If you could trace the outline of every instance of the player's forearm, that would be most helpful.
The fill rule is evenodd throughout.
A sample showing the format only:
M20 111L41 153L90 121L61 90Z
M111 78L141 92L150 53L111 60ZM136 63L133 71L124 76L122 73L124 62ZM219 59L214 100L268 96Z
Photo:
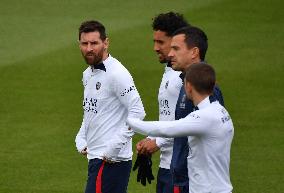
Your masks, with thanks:
M143 120L146 115L141 99L138 97L135 97L131 98L133 99L129 98L130 102L129 100L130 105L129 103L128 113L128 117L126 118L136 118L142 120Z
M164 129L163 131L163 122L153 121L142 121L138 119L135 119L129 118L127 121L130 126L134 131L143 135L150 136L158 137L160 136L164 137L168 137L167 133Z
M159 148L161 148L168 144L172 144L173 142L173 138L158 137L156 137L156 143Z
M75 138L75 142L77 150L80 152L86 148L87 146L86 138L85 127L84 120L83 120L80 128Z
M134 131L144 135L147 135L159 137L179 137L193 135L197 135L202 134L207 127L201 120L197 120L191 119L190 117L186 119L182 119L175 121L143 121L136 119L128 119L128 123Z
M75 139L76 147L78 151L79 152L80 152L86 148L87 147L87 143L85 139L86 138L84 138L81 136L77 134L76 138Z

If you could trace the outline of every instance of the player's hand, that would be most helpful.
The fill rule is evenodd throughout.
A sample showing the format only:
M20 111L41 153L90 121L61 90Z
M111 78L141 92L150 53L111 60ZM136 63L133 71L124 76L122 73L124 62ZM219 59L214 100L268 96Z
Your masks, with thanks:
M138 169L137 178L137 182L141 182L142 185L146 186L146 179L150 185L151 183L151 181L154 180L154 177L152 173L152 163L151 156L148 155L138 154L134 165L133 170L134 171Z
M159 148L156 143L156 139L150 139L152 140L148 140L144 143L142 148L141 151L142 154L146 154L150 155L154 153L159 150Z
M146 144L144 143L150 140L149 138L146 138L142 140L137 143L136 146L137 154L142 154L143 149L143 145Z
M110 141L106 148L105 153L104 151L104 156L106 159L111 161L118 160L119 156L118 157L119 153L123 147L126 143L111 141Z
M85 156L87 155L87 147L85 147L80 153Z
M141 154L150 155L159 150L159 148L156 143L156 139L152 139L146 138L138 142L136 146L137 152L139 154Z
M118 161L113 160L110 158L105 157L102 159L106 162L111 164L116 162Z

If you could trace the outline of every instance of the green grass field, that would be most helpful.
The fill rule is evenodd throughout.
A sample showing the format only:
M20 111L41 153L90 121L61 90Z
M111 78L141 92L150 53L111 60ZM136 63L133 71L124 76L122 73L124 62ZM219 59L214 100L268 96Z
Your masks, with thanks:
M218 80L224 94L226 106L230 112L235 126L235 133L231 155L231 178L235 193L280 193L284 191L284 86L284 22L283 1L277 0L268 1L262 0L202 0L198 1L186 0L167 1L159 0L145 2L125 0L110 1L32 0L1 0L0 13L0 159L0 193L76 193L83 192L87 173L87 160L76 152L74 138L81 124L82 114L81 102L83 89L81 82L82 73L86 66L79 51L77 41L77 29L82 21L88 19L97 19L106 25L111 43L110 53L122 62L132 74L141 95L147 114L147 120L156 120L158 116L157 93L163 70L153 51L151 20L158 13L169 11L177 11L184 14L191 23L205 30L209 38L209 48L206 60L216 68ZM155 184L144 187L136 182L136 172L131 174L128 193L155 193ZM154 172L156 173L159 160L158 153L154 158ZM143 136L134 136L136 141Z

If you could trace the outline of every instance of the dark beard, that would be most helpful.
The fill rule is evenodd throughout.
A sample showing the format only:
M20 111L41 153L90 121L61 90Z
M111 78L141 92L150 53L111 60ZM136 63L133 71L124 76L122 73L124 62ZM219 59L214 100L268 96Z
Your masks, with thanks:
M102 49L101 51L96 54L92 52L90 52L85 55L84 54L84 58L87 64L91 66L97 65L98 64L102 62L103 58L103 54L104 50ZM88 58L88 54L89 55L93 56L93 59Z
M160 60L159 58L159 62L163 64L166 63L170 62L170 58L166 57L164 57L164 58Z
M162 59L164 60L159 60L160 63L165 64L163 63L168 63L170 61L166 59Z
M162 64L168 63L171 63L171 60L170 59L166 59L166 58L162 60L160 60L158 61Z

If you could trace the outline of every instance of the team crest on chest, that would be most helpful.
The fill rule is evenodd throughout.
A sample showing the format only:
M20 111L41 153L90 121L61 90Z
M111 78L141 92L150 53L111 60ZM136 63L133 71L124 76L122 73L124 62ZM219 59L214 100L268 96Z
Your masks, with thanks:
M165 85L165 89L167 89L169 84L169 81L167 81Z
M96 90L99 90L101 88L101 84L102 83L98 82L96 84Z
M180 103L180 108L185 109L186 95L184 94Z
M186 94L184 94L182 98L182 103L185 103L187 96L186 98Z

